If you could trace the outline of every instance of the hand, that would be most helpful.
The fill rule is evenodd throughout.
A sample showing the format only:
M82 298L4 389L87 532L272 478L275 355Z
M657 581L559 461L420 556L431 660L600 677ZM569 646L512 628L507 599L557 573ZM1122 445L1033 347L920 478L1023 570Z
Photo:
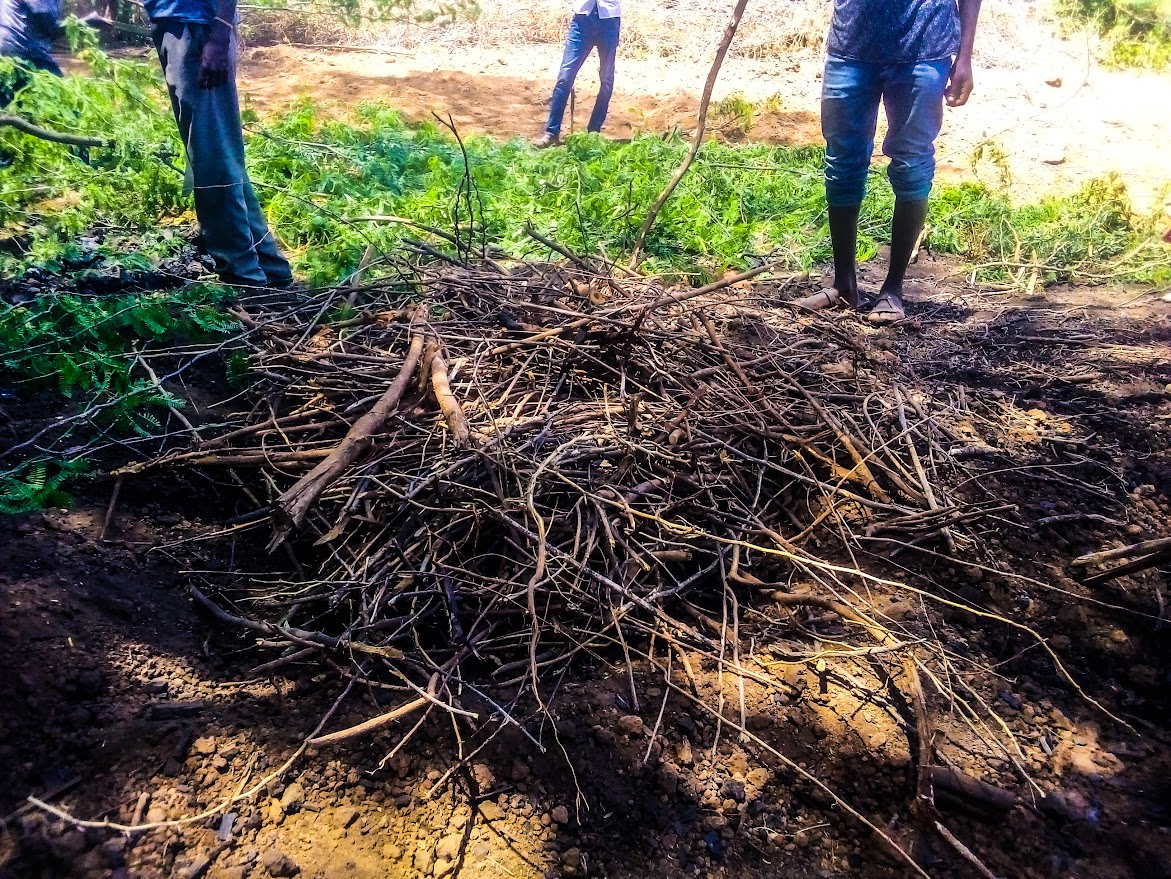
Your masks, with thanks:
M231 31L218 23L213 26L211 34L202 51L199 84L203 89L215 89L225 84L231 74Z
M94 28L99 28L107 26L112 23L96 11L92 11L79 19L80 22Z
M948 85L945 91L946 103L951 107L959 107L965 105L973 90L974 84L971 60L965 57L958 57L953 64Z

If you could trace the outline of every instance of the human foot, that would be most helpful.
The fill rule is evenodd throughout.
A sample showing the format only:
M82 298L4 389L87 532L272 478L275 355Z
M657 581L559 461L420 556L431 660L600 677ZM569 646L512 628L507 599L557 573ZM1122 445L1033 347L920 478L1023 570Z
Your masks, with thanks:
M881 325L892 324L905 319L905 309L900 292L882 292L875 301L867 317L870 323Z
M561 145L561 141L558 135L547 132L540 137L533 141L531 145L536 149L544 149Z

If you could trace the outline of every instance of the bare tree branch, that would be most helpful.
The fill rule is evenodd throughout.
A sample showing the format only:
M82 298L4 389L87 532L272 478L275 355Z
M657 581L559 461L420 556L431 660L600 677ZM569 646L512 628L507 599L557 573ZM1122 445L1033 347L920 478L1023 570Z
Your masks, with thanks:
M629 265L631 269L637 267L641 260L644 241L658 214L691 165L702 143L706 128L706 119L712 93L724 59L730 47L747 4L747 0L737 0L727 24L707 78L699 107L697 124L688 153L652 206L637 235Z
M42 128L19 116L8 114L0 114L0 127L7 126L12 127L29 135L40 139L60 144L89 147L101 147L109 145L112 141L108 140L64 133Z

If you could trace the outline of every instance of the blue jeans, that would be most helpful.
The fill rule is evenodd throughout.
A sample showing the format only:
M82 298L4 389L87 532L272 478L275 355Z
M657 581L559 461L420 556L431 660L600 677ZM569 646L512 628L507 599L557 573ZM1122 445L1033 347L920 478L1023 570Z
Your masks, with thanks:
M576 77L583 63L595 47L598 51L600 68L600 87L588 126L590 132L599 132L604 124L614 85L616 58L620 29L620 17L600 19L596 7L592 13L575 15L571 21L558 78L552 94L547 132L554 136L559 136L566 107Z
M830 207L846 207L860 204L865 194L868 170L873 152L879 104L884 104L889 125L882 152L891 159L887 174L897 199L924 200L931 190L935 167L935 140L942 126L944 95L951 69L950 60L884 64L857 61L831 56L827 60L823 80L821 107L822 132L827 144L825 170L827 201Z
M217 273L225 283L253 286L288 284L292 277L290 266L272 235L245 168L244 144L234 69L225 84L214 89L203 89L199 84L201 56L208 35L208 26L184 21L155 21L153 36L181 138L186 149L189 180L193 187L196 213L207 252L213 257ZM235 38L230 51L236 52Z

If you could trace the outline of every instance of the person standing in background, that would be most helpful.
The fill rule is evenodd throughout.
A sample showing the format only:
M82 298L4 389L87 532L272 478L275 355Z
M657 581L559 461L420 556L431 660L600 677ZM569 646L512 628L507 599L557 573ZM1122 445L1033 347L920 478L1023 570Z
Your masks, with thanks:
M187 172L206 249L215 262L216 271L222 282L242 288L286 288L292 284L291 267L273 237L246 171L242 127L236 84L236 0L143 0L153 28L152 33L187 159Z
M52 44L61 32L60 22L62 11L60 0L0 0L0 55L16 58L34 68L62 76L62 71L51 53Z
M621 14L620 0L576 0L557 81L551 97L549 117L545 133L534 142L533 146L540 149L559 145L561 128L566 107L578 72L592 50L597 47L600 70L600 86L588 127L589 132L600 132L606 118L614 85L617 49L619 42Z
M827 296L859 309L868 307L871 323L891 323L904 318L903 283L907 266L924 225L935 168L935 140L942 126L944 103L954 108L965 105L973 89L972 54L981 0L835 0L822 88L821 121L826 144L825 178L830 230L834 259L834 285ZM891 160L887 173L896 198L887 279L871 304L857 288L856 261L858 220L872 154L880 102L884 106L889 126L882 150Z

